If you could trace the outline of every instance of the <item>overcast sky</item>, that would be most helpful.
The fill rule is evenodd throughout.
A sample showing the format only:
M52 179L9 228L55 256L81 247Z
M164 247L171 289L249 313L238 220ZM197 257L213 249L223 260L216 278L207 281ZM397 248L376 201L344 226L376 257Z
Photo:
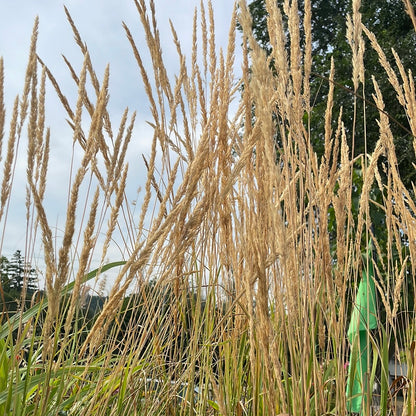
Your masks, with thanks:
M39 16L38 54L51 70L66 95L75 98L76 89L61 55L65 55L79 71L83 58L73 39L73 35L64 11L64 3L69 10L89 50L98 76L101 81L106 64L110 63L110 113L113 119L113 127L117 125L124 110L127 106L133 111L137 111L135 140L132 146L138 159L142 153L149 154L149 145L152 135L151 129L146 125L146 121L151 119L148 102L142 84L140 75L122 26L123 20L129 26L143 55L147 58L145 40L138 13L132 0L69 0L63 3L56 0L15 0L0 2L0 56L4 58L5 74L5 92L7 120L10 116L13 101L16 95L22 93L31 35L35 17ZM56 221L57 228L64 226L59 221L65 218L68 159L67 144L73 140L65 121L66 114L50 88L47 97L47 125L51 127L51 146L50 173L47 185L50 222ZM165 62L171 77L177 72L178 61L169 26L169 18L173 21L184 51L190 57L192 34L192 22L195 7L200 7L200 0L155 0L156 9ZM7 221L7 237L1 253L9 257L16 249L24 249L25 234L24 219L24 191L17 198ZM213 0L217 46L226 49L234 0ZM16 185L24 184L26 151L23 147L19 155L18 167L23 167L17 174ZM135 190L144 184L145 172L141 166L135 173L133 166L130 177L135 177ZM238 72L239 62L237 58L236 66ZM8 134L6 123L6 139Z

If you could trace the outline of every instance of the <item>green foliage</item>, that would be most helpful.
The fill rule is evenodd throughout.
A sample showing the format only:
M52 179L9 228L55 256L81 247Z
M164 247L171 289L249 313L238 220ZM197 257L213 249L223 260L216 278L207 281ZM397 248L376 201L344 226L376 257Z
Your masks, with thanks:
M336 1L330 4L317 0L313 32L316 32L313 86L315 102L312 112L289 89L279 91L280 86L255 47L252 52L253 72L244 67L244 97L235 123L226 120L232 99L228 91L235 80L231 70L233 45L226 60L215 58L213 30L203 29L203 48L210 57L199 72L195 48L190 72L180 52L181 74L172 91L161 58L155 16L149 19L142 2L138 2L152 57L158 100L154 99L136 45L126 28L145 81L156 119L152 163L146 163L148 174L145 202L138 227L130 207L123 204L124 187L110 182L102 191L112 207L110 227L122 219L113 208L112 190L118 189L115 208L119 202L130 222L132 248L126 234L124 251L132 256L125 262L111 263L85 275L89 262L101 251L92 229L101 234L104 215L98 215L95 202L84 235L84 246L77 244L73 255L68 242L55 257L44 209L34 186L30 187L37 202L48 271L47 292L33 297L34 307L21 309L0 326L0 414L21 415L198 415L264 415L285 413L296 415L346 414L347 350L346 328L359 276L368 263L360 257L368 242L360 232L373 223L381 259L390 266L405 245L397 228L386 221L386 212L401 193L389 197L366 181L380 178L364 163L372 157L370 153L354 159L342 145L342 166L336 164L339 152L330 150L322 169L315 165L315 156L322 157L323 115L328 85L324 75L330 54L335 55L339 74L336 105L344 105L346 128L351 147L355 135L354 154L361 154L360 127L353 125L355 101L361 100L349 90L349 49L339 25L344 26L348 3ZM91 173L103 178L102 173L113 177L116 155L120 139L107 149L101 127L110 132L110 115L100 111L105 107L107 88L106 80L96 104L91 104L85 77L90 78L96 91L97 83L86 47L75 30L76 39L84 54L86 66L76 82L80 93L76 113L85 105L98 129L80 135L88 157L92 157ZM373 348L372 364L364 376L369 387L381 365L382 411L387 414L389 348L398 346L389 321L379 334L364 334ZM84 283L109 269L123 265L109 297L85 296ZM3 279L8 292L21 290L20 276L27 269L24 262L15 261ZM386 284L384 304L400 302L400 285ZM143 225L152 190L156 190L153 220L146 232ZM394 215L405 217L401 230L415 226L405 206L400 205ZM256 36L260 36L267 16L258 14L254 23ZM351 372L358 371L359 350L352 351ZM162 177L155 178L159 158L155 149L161 147ZM81 118L69 116L76 132L81 132ZM391 268L388 278L400 280L400 268ZM68 234L72 229L75 210L68 210ZM169 127L179 141L168 141L164 126ZM276 90L286 111L276 111ZM252 125L239 129L253 113ZM378 132L370 122L362 131ZM400 177L393 177L392 187L402 184ZM100 172L102 155L108 172ZM4 269L8 271L11 261L3 259ZM298 135L302 123L310 128ZM182 139L180 132L194 126ZM396 237L398 253L391 249ZM317 153L307 146L310 138ZM112 241L111 232L106 235L108 245ZM74 274L76 281L64 287ZM397 311L389 309L391 321ZM38 78L33 74L33 92ZM261 45L268 49L268 38ZM179 169L185 178L180 183Z
M11 314L15 313L22 304L29 305L32 296L37 289L37 272L25 259L22 255L20 250L17 250L10 260L3 255L0 259L0 309ZM23 295L25 299L21 299Z
M411 191L411 182L416 179L416 174L412 164L413 158L412 143L408 121L392 87L388 81L384 70L379 63L377 54L368 44L365 53L365 61L367 70L364 98L360 90L357 97L352 90L352 57L351 48L347 41L345 18L347 13L351 13L351 2L347 0L332 1L318 0L312 2L312 52L313 58L311 83L312 111L310 115L311 141L319 158L324 154L323 138L326 101L329 85L328 77L331 58L334 58L336 90L334 100L334 121L338 118L339 110L343 107L343 120L346 126L349 147L354 150L354 156L364 153L367 145L367 152L372 152L379 137L377 121L379 113L371 98L374 91L371 76L374 75L382 90L387 112L390 116L391 126L395 139L400 173L407 188ZM374 33L392 65L396 68L390 48L394 48L402 59L405 68L414 68L416 61L416 52L414 48L416 37L411 21L405 12L402 1L372 0L361 3L362 23ZM270 43L267 25L267 14L264 0L254 0L249 5L253 21L253 33L261 46L270 54ZM354 103L355 99L357 103L356 119L354 123ZM299 1L300 14L303 15L303 1ZM283 9L283 1L279 0L278 5Z
M329 81L326 77L329 71L331 57L334 59L336 73L335 77L336 85L333 110L333 120L338 120L338 111L343 107L343 122L345 123L349 148L354 150L354 157L364 153L364 127L366 132L367 152L374 150L374 146L379 137L378 127L375 120L378 115L377 110L370 106L364 116L369 116L368 111L372 110L371 123L367 121L367 125L363 126L363 120L356 120L354 126L354 101L357 100L357 108L356 117L363 117L362 107L368 105L353 94L351 76L352 72L351 55L351 49L346 40L345 17L351 10L350 1L345 0L329 2L319 0L312 2L312 54L313 58L312 65L311 89L312 107L310 114L304 116L304 122L308 127L311 135L310 139L319 161L324 153L324 124L329 86ZM261 46L270 55L271 49L267 23L266 0L254 0L249 5L252 18L252 28L254 36ZM353 178L352 210L354 214L354 219L356 223L363 182L363 159L357 159L353 171ZM384 213L376 208L371 211L377 229L385 229ZM336 241L336 225L334 221L333 210L331 206L328 213L330 237L332 242ZM384 71L377 62L375 51L369 51L372 61L370 67L375 67L381 78L385 80ZM366 10L365 16L373 16L371 6L367 1L364 6ZM379 191L375 191L376 203L380 204L382 197ZM302 18L304 13L304 3L300 0L299 8ZM395 100L395 113L404 113ZM408 36L413 36L409 18L407 28ZM409 177L414 174L411 164L409 164ZM282 10L283 17L283 1L277 1L278 5ZM395 32L399 27L389 27L389 31ZM390 92L394 95L391 86L385 81ZM412 144L406 135L408 148ZM277 146L280 147L279 137L276 137ZM289 48L290 38L287 38L287 48ZM378 12L387 13L379 7ZM373 92L371 85L368 96ZM300 35L304 38L302 26ZM403 153L411 158L411 153ZM332 245L333 255L336 248ZM354 138L352 130L355 136L355 143L352 142ZM403 10L401 15L403 19Z
M308 124L313 147L319 160L324 154L324 128L329 82L328 76L331 58L335 61L335 90L333 110L333 120L337 120L342 107L342 120L346 129L348 143L352 158L357 158L353 167L352 210L354 223L352 229L356 229L363 184L363 174L366 155L372 153L380 137L378 124L379 112L372 99L374 88L371 77L375 77L383 94L385 109L389 116L396 150L399 173L410 195L414 196L413 184L416 180L416 171L413 166L414 160L413 140L406 115L378 59L378 55L367 41L364 59L366 70L365 86L354 94L352 80L352 53L346 37L346 15L352 13L351 0L340 0L332 1L318 0L312 2L312 60L311 91L312 108L309 121L305 114L305 125ZM416 64L416 35L410 17L406 14L402 0L370 0L361 3L362 23L375 34L377 39L393 68L398 71L391 48L395 50L401 58L404 68L414 68ZM387 181L386 176L389 169L388 163L381 156L378 168L385 186L383 191L374 183L370 192L371 203L369 212L373 231L377 238L383 258L378 260L383 264L394 263L401 257L395 247L390 247L392 258L387 258L389 238L387 234L386 214L383 199L387 197ZM271 53L265 0L253 0L249 5L253 23L252 27L255 38L267 53ZM332 258L335 259L336 237L336 226L333 208L330 206L328 214L328 227L330 235ZM407 289L408 305L413 305L414 291L411 284ZM302 18L304 14L304 0L299 0L299 12ZM404 248L409 244L406 234L401 234ZM279 0L277 4L281 9L284 17L283 0ZM388 273L382 272L384 281L389 279ZM303 26L300 35L304 39ZM367 244L363 235L363 247ZM291 41L288 37L288 48Z
M64 411L75 399L78 389L78 381L87 375L93 379L92 375L102 368L99 363L100 355L88 366L81 361L78 365L74 350L63 365L53 369L52 362L42 361L42 347L41 336L37 336L34 330L38 325L42 314L48 305L48 298L42 298L36 304L23 313L14 315L6 322L0 326L0 414L20 415L55 414L59 411ZM98 272L104 272L112 268L122 266L125 261L110 263L85 275L82 279L84 283L96 277ZM62 291L61 296L65 297L74 289L74 282L70 282ZM22 329L20 337L16 339L13 334L20 326ZM63 344L77 341L77 336L70 341L61 340L62 346ZM59 326L56 334L59 336Z
M33 293L37 288L37 275L36 271L25 259L22 255L20 250L17 250L13 255L10 261L3 256L1 260L1 277L6 280L8 289L21 293L25 284L28 292L29 293Z

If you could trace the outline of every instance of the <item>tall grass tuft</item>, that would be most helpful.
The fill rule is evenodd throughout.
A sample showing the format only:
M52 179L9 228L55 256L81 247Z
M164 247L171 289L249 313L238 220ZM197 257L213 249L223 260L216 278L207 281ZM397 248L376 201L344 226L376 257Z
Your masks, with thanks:
M3 171L0 201L0 219L3 225L0 250L7 235L7 225L17 161L24 157L21 148L27 147L26 226L25 257L30 260L36 247L43 246L45 292L34 296L31 307L12 316L3 310L0 334L0 413L14 415L280 415L347 414L347 366L359 358L350 354L347 332L356 290L363 271L373 262L379 309L378 330L367 332L372 352L367 379L380 384L381 394L367 391L361 414L369 415L378 406L382 415L394 408L400 392L409 415L416 411L415 328L411 290L416 270L415 190L406 189L399 174L393 134L382 93L374 76L374 102L379 110L378 125L366 125L365 129L379 129L379 140L374 150L353 158L355 134L344 126L342 109L334 109L336 70L332 61L323 132L309 124L314 110L309 86L312 62L311 2L305 1L304 22L300 21L297 1L284 1L282 9L267 0L268 26L272 51L268 57L252 35L252 21L245 1L240 1L232 13L227 50L217 52L212 4L203 2L193 16L193 50L184 51L172 24L171 31L179 62L179 74L169 74L164 61L154 1L134 0L152 62L148 69L133 32L123 24L151 108L153 134L150 154L142 156L147 173L140 212L136 212L126 196L127 186L138 179L129 175L127 159L137 115L126 109L116 128L108 107L111 80L108 66L99 80L87 48L67 8L66 16L84 59L80 72L65 58L78 98L71 104L51 71L37 54L38 20L34 25L24 86L12 109L9 127L5 128L4 69L0 59L0 133ZM364 80L372 71L365 68L365 45L375 49L408 119L416 152L416 110L414 76L394 51L395 70L372 33L361 24L360 1L353 1L353 15L346 18L347 36L352 46L354 98L365 95ZM53 133L46 127L47 83L51 84L61 102L72 132L72 150L65 225L61 241L56 239L48 212L48 161L54 145ZM103 281L106 270L114 270L110 293L93 317L85 313L86 283ZM397 390L389 388L389 359L405 355L408 373ZM380 242L372 229L370 208L376 205L386 225L387 242ZM317 156L310 137L318 133L326 145L322 157ZM113 240L121 241L120 257L107 262ZM237 49L242 55L241 77L234 62ZM357 210L352 206L355 187L361 187ZM412 3L406 0L403 7L415 23ZM236 19L243 29L242 45L236 38ZM375 188L382 193L382 203L373 198ZM371 238L374 256L365 256Z

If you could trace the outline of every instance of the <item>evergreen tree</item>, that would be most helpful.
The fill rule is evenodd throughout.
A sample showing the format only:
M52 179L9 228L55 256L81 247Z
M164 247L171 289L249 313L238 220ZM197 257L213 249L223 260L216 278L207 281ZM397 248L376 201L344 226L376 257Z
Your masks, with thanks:
M20 250L17 250L10 260L3 255L0 259L0 277L1 291L0 291L2 307L3 311L7 310L12 311L17 310L18 304L21 299L23 292L24 285L26 284L26 301L30 300L31 296L37 289L37 275L36 271L25 259Z
M9 260L4 256L3 255L0 259L0 273L1 285L3 292L4 292L8 293L11 289L11 284L8 273L8 268L10 264Z
M6 268L7 274L9 280L10 288L16 292L20 293L23 289L25 282L27 282L27 293L33 293L37 288L37 273L25 259L22 255L20 250L17 250L13 255L11 259L8 263Z

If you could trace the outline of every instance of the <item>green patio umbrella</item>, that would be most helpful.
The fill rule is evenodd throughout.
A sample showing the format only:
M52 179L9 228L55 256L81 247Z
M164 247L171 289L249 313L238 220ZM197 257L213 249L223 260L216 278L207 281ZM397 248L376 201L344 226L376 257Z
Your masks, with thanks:
M350 362L348 370L347 391L346 389L347 403L347 408L350 412L362 414L365 405L368 390L367 388L369 352L368 331L377 328L377 320L376 303L375 286L373 278L374 274L373 265L371 259L371 247L369 250L368 264L364 268L368 268L368 272L364 269L357 293L356 297L356 301L352 311L351 319L348 331L348 336L351 346Z

